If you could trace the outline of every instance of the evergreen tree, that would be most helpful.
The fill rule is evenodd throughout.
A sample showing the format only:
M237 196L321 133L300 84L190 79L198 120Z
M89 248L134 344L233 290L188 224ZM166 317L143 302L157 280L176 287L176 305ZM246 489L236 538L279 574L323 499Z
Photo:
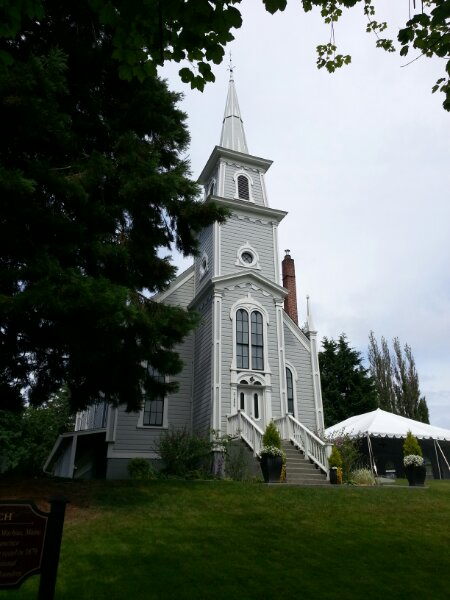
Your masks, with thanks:
M337 341L325 337L322 341L323 350L319 354L321 381L325 426L328 427L352 416L376 409L376 394L373 380L362 364L361 354L350 347L345 334L341 334Z
M166 288L176 272L168 253L175 247L186 255L196 252L198 231L225 215L220 209L197 200L198 186L190 180L188 163L182 158L189 140L184 114L177 109L178 95L169 92L165 83L156 77L121 79L119 64L114 58L113 34L87 2L47 1L40 19L24 18L18 35L0 40L0 54L10 57L0 70L0 367L0 399L2 408L19 409L27 396L32 405L40 406L65 383L70 388L72 410L80 409L102 397L115 404L124 403L130 411L140 409L143 397L159 386L146 362L163 374L175 375L183 366L174 348L196 324L196 316L180 308L162 305L148 297ZM175 383L164 386L164 391L173 390Z
M368 355L371 373L374 379L377 392L377 402L379 407L393 413L429 424L429 413L425 397L421 396L419 380L411 348L407 343L402 350L399 338L393 338L393 355L390 354L387 341L382 337L380 350L373 332L369 333L369 348Z

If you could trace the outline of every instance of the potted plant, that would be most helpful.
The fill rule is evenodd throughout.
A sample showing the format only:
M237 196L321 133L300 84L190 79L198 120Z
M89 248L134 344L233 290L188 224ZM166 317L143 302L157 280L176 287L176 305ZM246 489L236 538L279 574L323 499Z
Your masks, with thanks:
M279 483L283 465L286 459L285 454L281 449L281 437L274 423L270 422L267 426L262 439L263 446L260 452L260 463L265 483Z
M328 460L329 465L329 469L330 483L333 484L342 483L342 457L337 447L333 444L332 450L330 456Z
M423 454L417 439L412 433L411 431L408 431L403 447L404 461L404 470L410 486L424 485L426 474L426 469L424 465Z

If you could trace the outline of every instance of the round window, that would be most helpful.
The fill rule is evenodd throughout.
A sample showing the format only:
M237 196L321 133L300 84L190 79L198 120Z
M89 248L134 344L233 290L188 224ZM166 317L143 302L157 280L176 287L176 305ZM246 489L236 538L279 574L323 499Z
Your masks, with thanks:
M246 251L241 254L241 258L243 262L247 264L251 264L253 262L254 258L251 252Z

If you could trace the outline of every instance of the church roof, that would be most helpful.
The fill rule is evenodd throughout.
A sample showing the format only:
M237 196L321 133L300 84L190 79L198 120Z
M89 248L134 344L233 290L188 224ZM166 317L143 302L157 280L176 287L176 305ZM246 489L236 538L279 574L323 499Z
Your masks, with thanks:
M230 77L226 104L223 122L220 142L220 146L236 151L248 154L248 149L237 97L233 75L233 69L230 67Z

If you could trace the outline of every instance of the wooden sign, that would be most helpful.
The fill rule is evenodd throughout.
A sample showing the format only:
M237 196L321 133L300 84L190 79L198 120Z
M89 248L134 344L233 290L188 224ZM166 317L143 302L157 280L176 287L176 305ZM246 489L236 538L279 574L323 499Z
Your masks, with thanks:
M45 535L47 527L48 515L40 511L32 504L18 502L0 506L0 587L17 587L27 578L37 572L41 567Z
M41 512L31 501L0 501L0 589L11 589L18 588L29 576L40 573L41 577L38 600L52 600L54 596L65 510L67 499L50 499L51 507L51 513Z

